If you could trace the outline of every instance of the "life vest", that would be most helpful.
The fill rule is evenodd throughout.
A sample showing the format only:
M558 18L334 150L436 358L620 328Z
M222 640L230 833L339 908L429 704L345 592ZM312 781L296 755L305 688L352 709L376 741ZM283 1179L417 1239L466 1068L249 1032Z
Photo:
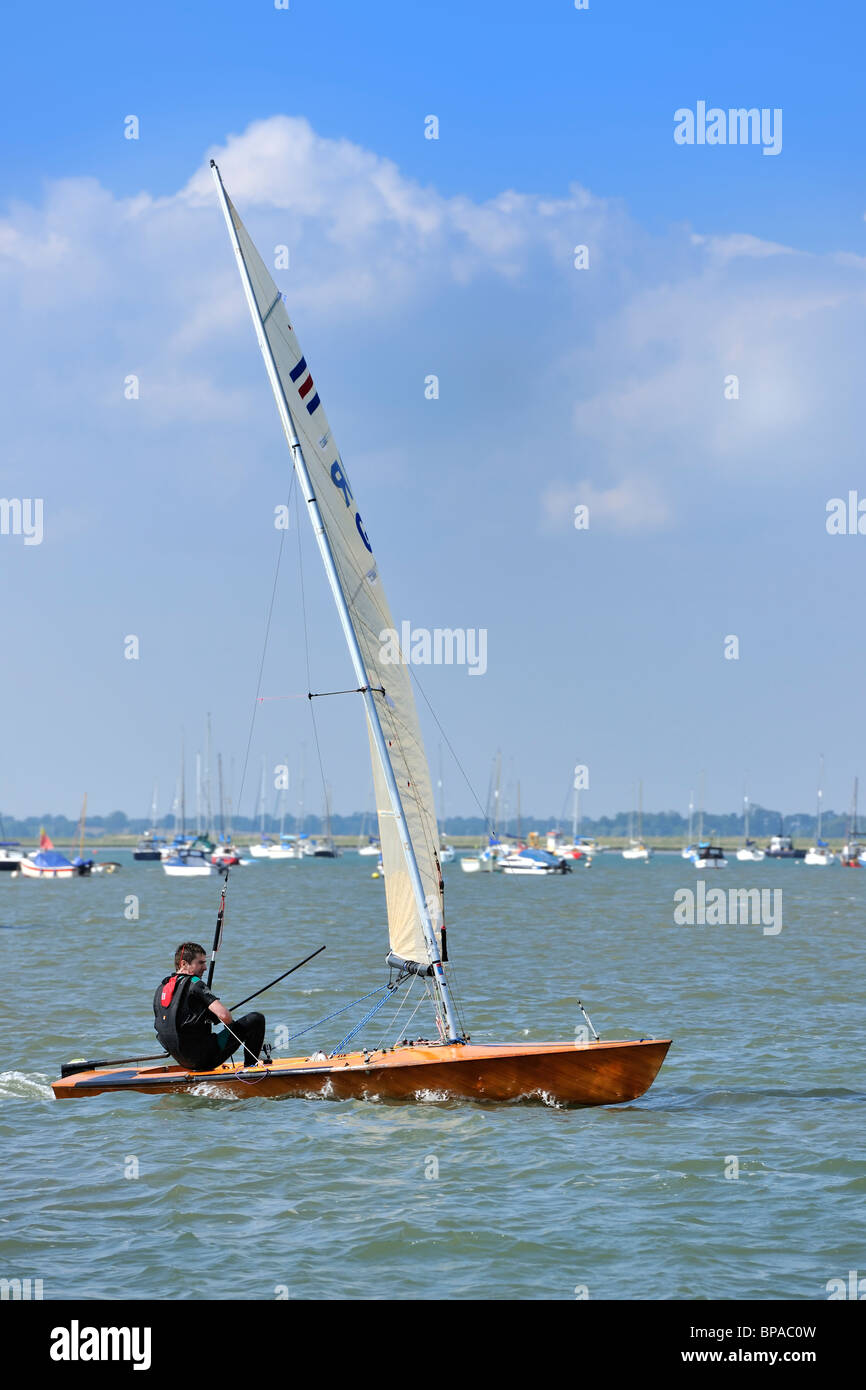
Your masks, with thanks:
M197 977L183 973L176 973L165 978L157 988L154 998L155 1032L160 1042L169 1054L176 1057L180 1054L188 1055L211 1036L211 1026L206 1013L193 1014L188 999L190 987Z

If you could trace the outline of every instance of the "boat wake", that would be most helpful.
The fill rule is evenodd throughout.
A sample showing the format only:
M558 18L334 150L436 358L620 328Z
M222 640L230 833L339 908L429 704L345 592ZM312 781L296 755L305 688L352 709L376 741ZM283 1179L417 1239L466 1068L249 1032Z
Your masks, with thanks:
M28 1074L18 1071L0 1072L0 1100L13 1099L33 1099L43 1101L52 1101L54 1096L46 1077L42 1074Z

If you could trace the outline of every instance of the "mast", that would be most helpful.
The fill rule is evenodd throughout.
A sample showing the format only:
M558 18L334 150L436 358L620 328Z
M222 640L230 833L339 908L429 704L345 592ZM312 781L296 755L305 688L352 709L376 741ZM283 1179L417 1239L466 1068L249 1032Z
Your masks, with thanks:
M185 837L186 832L185 823L186 816L185 795L185 759L184 736L182 731L181 748L181 772L180 776L181 782L181 836Z
M817 796L817 830L816 841L820 847L822 823L823 778L824 772L824 755L820 755L819 776L819 780Z
M265 758L263 754L261 761L261 773L259 803L260 835L262 842L264 842L265 836L265 789L266 783Z
M211 735L211 715L208 711L206 723L205 787L206 821L206 833L210 836L213 825L211 779L211 752L212 748Z
M440 817L438 827L438 836L440 845L444 843L445 839L445 812L444 793L443 770L442 745L440 740L439 749L439 811Z
M705 773L702 771L700 775L700 795L699 818L699 828L698 833L699 843L703 841L704 835L704 812L705 790Z
M575 769L573 792L574 791L573 803L572 826L572 844L576 846L579 826L579 791L578 784L577 769Z
M749 828L749 799L747 790L744 786L744 845L748 846Z
M196 752L196 834L198 837L201 833L202 778L202 760L200 752Z
M359 688L364 701L370 729L386 785L429 957L429 965L441 1005L449 1041L460 1042L460 1035L421 876L379 716L360 647L340 580L332 547L322 517L270 344L265 331L217 165L211 160L216 187L257 337L298 478L346 640Z
M84 795L79 825L79 848L78 855L79 859L83 859L83 850L85 834L87 799L86 792Z
M151 832L155 835L156 827L158 796L158 783L154 781L151 811Z
M639 781L638 804L638 840L643 844L642 818L643 812L643 801L642 780Z
M693 831L694 791L690 791L688 811L689 811L688 832L687 844L690 848L692 845Z
M225 842L225 828L224 805L222 767L222 760L221 753L218 753L217 759L218 765L218 777L219 811L220 841Z

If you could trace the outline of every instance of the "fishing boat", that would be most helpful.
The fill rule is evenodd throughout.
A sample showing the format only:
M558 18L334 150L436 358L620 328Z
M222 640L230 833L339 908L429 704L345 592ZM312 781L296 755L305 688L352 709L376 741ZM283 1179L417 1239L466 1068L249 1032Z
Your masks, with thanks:
M828 866L835 862L836 856L830 849L828 842L821 838L822 824L823 789L824 758L822 754L820 759L817 795L817 809L816 840L815 844L807 849L803 861L805 865L816 866Z
M404 663L384 661L378 633L394 626L368 532L281 295L226 194L214 161L210 162L249 308L302 494L351 657L356 698L363 703L370 746L383 861L389 947L386 962L390 977L373 994L345 1006L364 1009L363 1016L331 1050L246 1066L229 1062L208 1072L192 1072L169 1061L141 1069L142 1058L100 1063L78 1061L67 1064L52 1090L59 1099L131 1090L153 1094L201 1089L234 1096L308 1096L397 1100L436 1096L489 1101L541 1100L553 1104L599 1105L633 1101L653 1083L670 1046L670 1038L603 1042L589 1023L591 1041L473 1043L463 1023L449 973L442 876L432 786L408 670ZM395 1043L370 1050L351 1046L360 1029L391 1001L409 1005L409 991L421 991L414 1007L432 1007L433 1037L397 1032ZM222 898L207 983L210 988L222 931ZM355 940L359 930L357 906L349 922ZM325 1018L305 1031L326 1026Z

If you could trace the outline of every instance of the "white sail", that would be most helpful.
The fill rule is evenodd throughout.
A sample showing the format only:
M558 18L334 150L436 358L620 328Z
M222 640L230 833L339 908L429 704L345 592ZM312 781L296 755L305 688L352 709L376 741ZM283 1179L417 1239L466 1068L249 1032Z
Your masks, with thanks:
M372 549L346 469L336 447L316 386L291 324L283 299L227 194L226 203L279 380L301 447L352 625L375 700L437 944L442 938L442 884L432 787L408 671L400 656L395 629ZM372 761L385 882L391 952L402 959L428 965L430 954L382 763L370 728Z

